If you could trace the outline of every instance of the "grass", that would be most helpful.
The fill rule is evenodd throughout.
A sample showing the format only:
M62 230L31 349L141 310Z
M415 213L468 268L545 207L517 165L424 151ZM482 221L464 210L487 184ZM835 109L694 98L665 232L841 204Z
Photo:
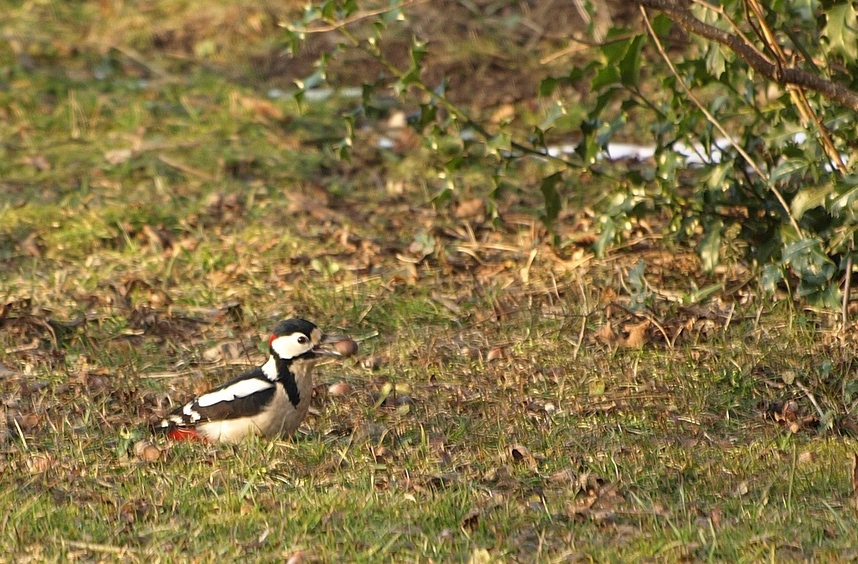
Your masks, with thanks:
M555 256L536 217L538 187L530 164L510 169L498 205L505 224L492 226L480 213L456 215L462 203L489 193L491 171L476 166L460 177L460 190L450 202L431 202L438 188L421 149L379 152L368 136L349 164L335 159L328 145L341 134L338 118L350 102L335 99L299 109L293 102L264 96L275 82L260 76L254 65L272 54L272 27L259 15L284 8L255 3L239 16L224 2L203 22L187 4L160 1L147 12L122 4L11 3L0 48L0 108L0 364L0 561L289 561L293 562L838 561L855 557L853 532L858 524L851 483L852 345L824 328L828 318L746 294L717 294L706 303L680 306L652 288L689 296L695 289L741 277L742 264L730 265L725 274L703 276L691 251L638 244L596 261L584 242L567 245L564 259ZM319 368L314 413L294 439L223 446L158 443L164 453L151 463L135 454L135 445L168 406L262 358L262 336L278 318L299 314L361 340L360 358ZM586 224L589 186L580 186L567 199L564 233ZM240 343L238 357L214 362L207 352L225 342ZM642 259L649 287L629 287L629 271ZM646 317L653 321L638 344L626 333ZM327 393L338 382L350 385L346 395ZM773 407L795 399L796 412ZM632 303L648 305L633 315Z

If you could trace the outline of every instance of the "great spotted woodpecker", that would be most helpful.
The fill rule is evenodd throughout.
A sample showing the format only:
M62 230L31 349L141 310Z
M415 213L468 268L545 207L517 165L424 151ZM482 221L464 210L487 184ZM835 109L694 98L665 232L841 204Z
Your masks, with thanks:
M269 339L269 358L264 364L200 395L169 413L156 427L173 440L196 439L212 442L237 443L253 433L273 438L289 435L295 431L308 412L312 391L312 369L320 358L326 356L348 357L355 353L358 346L348 337L325 334L311 322L301 319L288 319L277 324Z

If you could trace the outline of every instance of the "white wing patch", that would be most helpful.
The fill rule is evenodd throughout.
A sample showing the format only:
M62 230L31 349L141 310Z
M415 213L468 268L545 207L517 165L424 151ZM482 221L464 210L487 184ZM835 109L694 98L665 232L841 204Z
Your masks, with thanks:
M313 343L307 336L300 332L288 335L280 336L271 341L271 347L281 359L291 359L307 352L313 348ZM301 338L307 342L302 343L298 343Z
M201 417L199 413L193 409L194 401L188 403L183 406L182 413L189 418L191 423L195 423L201 419Z
M272 355L270 355L268 361L262 365L261 369L267 378L272 381L276 380L278 376L276 361L275 357Z
M222 402L228 402L240 398L246 397L266 389L272 388L275 385L269 381L253 378L246 380L242 380L222 389L210 392L202 395L196 400L196 404L200 407L207 407ZM191 417L195 414L188 413ZM196 414L198 419L200 415Z

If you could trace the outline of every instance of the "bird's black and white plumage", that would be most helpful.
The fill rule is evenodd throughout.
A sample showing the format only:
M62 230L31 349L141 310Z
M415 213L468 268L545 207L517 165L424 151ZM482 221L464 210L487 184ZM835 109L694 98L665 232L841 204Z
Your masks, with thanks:
M311 370L322 356L350 356L357 347L348 337L325 334L311 322L301 319L289 319L278 323L269 339L269 358L264 364L204 393L169 413L156 427L173 439L199 439L210 442L236 443L253 434L274 438L289 435L295 431L308 412L313 387Z

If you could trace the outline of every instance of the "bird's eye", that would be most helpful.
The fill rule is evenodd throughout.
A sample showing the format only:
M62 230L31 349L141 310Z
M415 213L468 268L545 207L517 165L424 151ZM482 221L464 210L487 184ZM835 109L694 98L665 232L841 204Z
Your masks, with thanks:
M297 342L300 344L305 344L308 342L308 338L307 337L302 335L298 337Z

